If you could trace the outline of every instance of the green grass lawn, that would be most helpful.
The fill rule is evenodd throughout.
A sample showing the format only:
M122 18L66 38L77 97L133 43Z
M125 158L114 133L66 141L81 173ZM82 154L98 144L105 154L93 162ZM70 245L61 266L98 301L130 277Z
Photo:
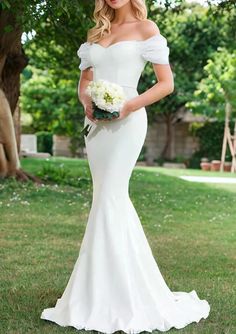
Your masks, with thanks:
M183 169L169 168L169 169L161 167L149 167L149 170L159 172L166 175L179 177L182 176L202 176L213 177L236 178L236 173L226 172L221 172L203 171L199 169ZM215 183L209 183L208 186L214 188L224 189L230 191L236 192L236 184L222 184L218 183L214 184ZM138 166L138 168L146 170L146 167Z
M49 173L48 179L55 179L55 167L59 169L62 181L38 186L10 181L0 181L0 240L1 246L0 279L0 311L1 317L0 334L36 334L77 333L72 327L61 327L51 322L39 319L43 308L52 307L63 292L77 258L81 241L84 233L91 203L92 189L89 168L86 160L61 159L40 160L36 159L23 159L22 164L25 169L36 174ZM187 182L175 176L181 175L205 175L200 171L174 171L161 168L135 167L130 182L130 196L139 215L148 240L163 276L172 291L187 291L196 290L200 298L209 300L211 311L209 318L197 324L194 323L181 330L172 329L167 333L216 334L236 334L235 308L236 300L234 287L235 279L235 235L236 213L236 194L235 190L204 184ZM75 181L76 187L72 186Z

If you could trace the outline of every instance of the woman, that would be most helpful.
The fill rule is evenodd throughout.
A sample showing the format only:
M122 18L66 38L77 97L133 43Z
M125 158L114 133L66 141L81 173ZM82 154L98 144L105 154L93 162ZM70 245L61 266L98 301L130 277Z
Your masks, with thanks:
M85 139L86 149L93 182L93 200L79 254L72 273L62 297L58 299L55 307L46 309L42 313L41 318L55 322L62 326L72 326L77 329L94 330L106 333L112 333L119 330L129 333L157 330L164 332L173 327L180 329L192 322L198 322L209 315L210 306L206 300L200 300L194 290L190 292L172 292L166 284L157 266L140 221L128 193L129 180L145 139L147 128L147 118L145 106L157 101L172 93L174 87L172 74L169 63L169 50L166 39L153 21L147 19L147 13L144 0L95 0L94 17L97 25L88 32L88 41L82 44L77 52L81 60L80 66L79 98L84 107L85 113L84 125L93 125L93 129ZM91 99L85 92L89 81L103 79L122 85L127 98L118 118L106 121L94 119ZM145 92L139 95L137 89L138 81L147 61L152 63L158 82Z

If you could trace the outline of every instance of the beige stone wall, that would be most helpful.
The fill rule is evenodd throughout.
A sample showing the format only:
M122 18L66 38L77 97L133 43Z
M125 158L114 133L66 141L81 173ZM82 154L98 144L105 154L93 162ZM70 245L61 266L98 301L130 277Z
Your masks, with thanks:
M70 148L70 138L65 136L63 136L53 135L53 156L57 156L70 157L72 156L71 152L69 146Z
M190 123L183 122L185 123L178 123L174 125L173 130L173 139L171 149L171 155L173 159L179 156L186 158L188 158L197 150L199 145L198 138L194 138L190 133L189 129ZM146 138L144 145L146 148L146 156L148 161L151 162L155 159L159 157L162 151L165 144L166 136L166 125L161 122L149 125Z
M176 156L182 156L187 158L191 157L194 152L199 148L199 142L198 138L194 138L190 133L189 129L190 125L190 123L179 123L175 125L175 137L174 152Z
M185 158L189 158L195 151L198 147L198 139L191 136L189 129L190 123L186 122L174 124L173 133L173 140L171 150L171 154L172 158L180 156ZM166 131L164 123L159 122L152 125L149 124L146 139L144 145L146 149L146 158L150 164L155 159L159 157L165 144ZM69 149L70 141L68 137L63 136L59 136L53 135L53 156L60 156L71 157L71 153ZM84 147L84 154L86 157L86 150Z
M70 147L71 143L70 142L70 138L66 136L53 135L53 156L72 157L73 157ZM84 146L84 148L78 147L78 149L76 153L75 152L75 157L85 157L86 155L86 150Z

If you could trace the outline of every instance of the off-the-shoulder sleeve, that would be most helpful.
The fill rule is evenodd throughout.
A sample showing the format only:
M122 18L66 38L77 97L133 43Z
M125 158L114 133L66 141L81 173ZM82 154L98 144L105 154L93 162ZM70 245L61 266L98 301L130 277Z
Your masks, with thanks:
M160 34L157 34L143 41L142 42L140 48L141 46L141 54L144 60L149 61L152 63L157 64L169 64L169 48L167 44L167 40L164 36Z
M89 51L90 44L87 42L83 43L82 43L77 51L77 54L78 56L81 60L79 67L80 70L83 70L91 66L92 66L90 58Z

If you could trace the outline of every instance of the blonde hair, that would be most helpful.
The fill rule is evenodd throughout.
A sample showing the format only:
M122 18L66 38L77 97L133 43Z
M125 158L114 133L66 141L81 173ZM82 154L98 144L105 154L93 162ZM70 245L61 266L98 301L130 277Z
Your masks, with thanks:
M95 8L93 14L93 21L95 22L95 26L92 28L88 30L87 37L87 41L90 42L96 42L100 40L106 33L110 34L111 26L111 21L114 19L115 15L115 10L108 5L105 0L95 0ZM145 2L145 0L130 0L135 17L139 20L143 20L147 19L147 8Z

